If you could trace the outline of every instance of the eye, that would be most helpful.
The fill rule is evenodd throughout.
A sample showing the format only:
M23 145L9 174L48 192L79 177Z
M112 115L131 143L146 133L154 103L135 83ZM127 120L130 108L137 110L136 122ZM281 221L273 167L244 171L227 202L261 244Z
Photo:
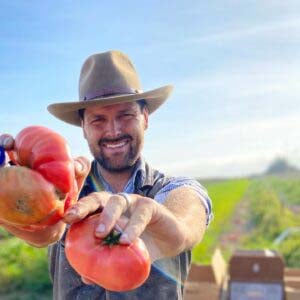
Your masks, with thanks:
M135 115L133 113L127 112L126 113L122 113L120 116L121 119L128 120L134 117Z
M94 117L93 119L91 119L90 123L92 124L96 124L95 125L103 123L105 120L106 119L102 116L98 116Z

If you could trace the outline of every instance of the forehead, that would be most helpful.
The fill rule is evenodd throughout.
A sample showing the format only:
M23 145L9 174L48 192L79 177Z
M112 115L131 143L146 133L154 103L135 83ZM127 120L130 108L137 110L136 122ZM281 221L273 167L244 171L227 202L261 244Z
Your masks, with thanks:
M135 110L138 108L138 104L135 102L124 102L126 103L121 103L103 106L98 105L94 105L90 106L85 109L85 114L105 114L116 113L120 111L129 110Z

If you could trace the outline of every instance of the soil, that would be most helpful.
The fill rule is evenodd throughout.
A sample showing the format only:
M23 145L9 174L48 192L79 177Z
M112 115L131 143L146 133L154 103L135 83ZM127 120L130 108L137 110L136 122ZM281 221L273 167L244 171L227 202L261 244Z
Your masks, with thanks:
M220 237L219 245L222 252L225 253L232 253L236 250L241 248L242 238L250 231L251 227L248 216L249 214L249 202L247 197L244 197L236 207L234 211L233 216L231 220L231 224L229 226L230 229L223 233Z

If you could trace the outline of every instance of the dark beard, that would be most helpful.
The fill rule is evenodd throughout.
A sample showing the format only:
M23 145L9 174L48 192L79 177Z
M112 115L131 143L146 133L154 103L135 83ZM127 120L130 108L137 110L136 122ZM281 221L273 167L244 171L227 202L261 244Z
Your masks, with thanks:
M96 160L102 168L112 173L119 173L127 171L131 169L135 164L138 158L127 159L127 163L125 164L114 166L116 165L112 164L110 160L102 156L98 157L97 156Z
M123 160L120 164L115 164L113 160L113 158L108 158L104 155L101 153L95 158L96 160L102 168L112 173L118 173L127 171L131 169L135 164L139 156L137 147L130 145L130 147L129 151L126 155ZM117 142L125 138L132 140L131 136L127 135L122 136L116 139L101 139L98 143L101 150L101 144L105 142Z

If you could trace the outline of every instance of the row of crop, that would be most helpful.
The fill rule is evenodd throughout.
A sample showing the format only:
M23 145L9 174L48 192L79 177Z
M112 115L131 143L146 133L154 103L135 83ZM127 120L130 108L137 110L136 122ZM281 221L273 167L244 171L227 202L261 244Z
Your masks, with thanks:
M247 190L250 183L249 179L245 178L241 179L228 180L204 183L212 200L214 217L206 231L204 238L200 244L193 249L192 261L200 263L206 263L210 261L213 251L218 245L220 236L225 232L230 230L232 217L236 207L239 203Z
M290 228L296 228L300 227L300 218L288 208L289 206L282 202L282 196L295 204L295 200L290 196L297 194L292 190L298 190L298 182L289 183L287 184L286 179L274 178L266 178L258 180L254 180L248 190L247 196L250 206L248 218L251 229L248 235L246 235L243 241L243 247L250 249L261 249L266 248L278 250L283 256L288 267L300 267L300 233L296 233L284 240L278 245L274 243L275 239L286 230Z

